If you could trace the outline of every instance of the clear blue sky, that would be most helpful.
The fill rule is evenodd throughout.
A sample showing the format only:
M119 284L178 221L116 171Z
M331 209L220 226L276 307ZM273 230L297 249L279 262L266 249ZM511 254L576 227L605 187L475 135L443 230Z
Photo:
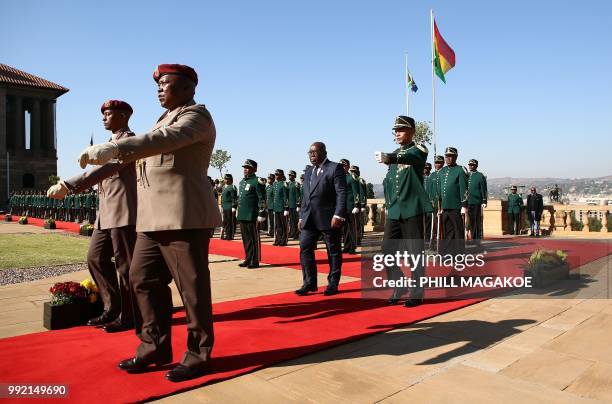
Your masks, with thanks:
M481 170L491 177L578 177L612 175L610 152L612 148L612 2L608 1L377 1L207 1L165 2L157 1L22 1L3 2L0 29L0 61L68 87L70 92L59 98L57 123L60 177L78 173L76 158L93 131L97 143L109 137L101 125L100 104L108 98L125 99L136 109L130 125L137 134L150 128L162 112L151 73L159 63L181 63L193 66L201 76L195 100L208 106L218 127L216 147L231 151L230 172L239 175L245 157L257 160L261 177L277 168L302 170L307 162L306 150L312 141L326 141L331 159L346 157L361 167L363 177L379 184L386 170L373 161L374 150L392 150L391 126L395 115L405 112L404 52L409 52L409 66L420 89L411 101L411 114L418 120L432 120L429 9L434 8L440 30L457 55L457 66L447 74L447 85L437 81L438 151L451 144L459 149L459 162L466 165L468 158L478 158Z

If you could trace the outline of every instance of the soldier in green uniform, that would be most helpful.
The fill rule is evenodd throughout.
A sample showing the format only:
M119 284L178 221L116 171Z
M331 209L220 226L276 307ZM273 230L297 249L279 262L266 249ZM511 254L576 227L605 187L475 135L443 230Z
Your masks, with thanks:
M274 221L274 208L273 210L274 202L274 196L273 189L274 191L275 174L269 173L266 188L266 198L267 220L267 235L270 237L274 237L274 228L275 230Z
M428 196L430 201L432 201L432 198L430 194L431 187L431 183L435 176L431 174L432 166L430 162L426 162L424 168L423 176L424 184L424 188ZM433 229L433 214L427 214L425 217L425 224L424 233L425 241L430 242L432 237ZM433 208L433 202L432 205Z
M432 212L431 204L423 186L423 173L428 153L427 147L413 143L413 137L415 133L415 122L413 118L405 116L397 116L394 127L396 142L401 146L390 154L376 152L375 156L377 161L388 165L388 170L385 178L387 215L384 234L384 244L383 248L387 254L394 254L400 247L410 254L421 254L424 249L424 224L423 215ZM410 269L417 286L410 291L410 297L405 303L406 307L419 306L423 301L423 289L420 285L420 279L424 274L424 266L420 264ZM403 287L396 287L388 300L389 304L396 304L399 300L409 289ZM404 275L401 269L396 266L388 268L387 275L389 279L398 280ZM388 240L401 240L402 245L394 244Z
M511 192L508 196L508 212L510 228L510 234L514 235L518 235L520 230L520 216L523 205L523 201L522 196L517 193L517 186L513 185L511 188Z
M486 176L477 170L478 166L478 161L475 159L470 159L468 165L469 170L468 185L468 213L472 239L475 244L479 245L483 237L482 220L482 212L485 207L486 209L488 192L487 191L487 183Z
M234 240L235 220L235 214L238 203L238 194L236 186L233 183L233 176L229 173L224 176L225 183L221 195L221 200L223 224L223 229L221 235L221 239L230 240Z
M257 162L248 158L243 165L244 177L239 184L239 196L237 218L240 224L241 235L245 252L245 260L239 266L251 269L258 268L261 256L261 245L257 223L265 222L265 190L259 182L255 173L257 169Z
M296 172L293 170L289 170L288 174L289 176L289 181L287 182L289 215L288 218L288 238L295 239L299 239L298 222L298 210L297 212L299 201L299 185L296 181Z
M274 222L275 225L274 230L274 241L273 245L280 246L286 246L288 241L287 234L287 218L289 214L288 207L288 189L284 179L284 171L278 168L275 172L276 180L273 185L273 200Z
M359 179L360 187L360 205L361 227L361 231L359 240L358 245L361 245L364 236L365 230L365 225L368 219L367 216L367 184L364 178L361 176L360 171L358 166L356 166L356 173Z
M346 174L346 214L347 216L343 226L343 247L342 252L350 254L356 254L357 242L357 220L356 216L359 212L359 186L350 172L350 161L347 159L341 159L339 162L342 166Z
M439 212L441 223L444 230L442 252L450 254L458 254L463 253L465 245L465 233L464 218L467 212L467 183L468 177L467 170L463 167L456 164L458 154L456 148L452 147L446 147L445 158L446 166L441 169L439 173L439 187L438 191L441 199L441 206Z

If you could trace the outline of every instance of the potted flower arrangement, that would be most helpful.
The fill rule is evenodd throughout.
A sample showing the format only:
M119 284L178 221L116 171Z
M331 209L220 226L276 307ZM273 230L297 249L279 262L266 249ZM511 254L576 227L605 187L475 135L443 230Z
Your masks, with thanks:
M91 236L93 232L94 228L94 226L90 224L85 224L80 226L80 230L79 231L80 235L87 236Z
M525 276L529 276L533 277L533 283L534 287L539 288L545 287L557 280L565 279L569 279L569 265L567 262L567 254L560 250L555 250L538 249L533 252L524 268L525 272Z
M54 219L50 218L44 221L44 228L47 229L56 229L56 223Z
M19 224L24 225L28 224L28 221L27 216L21 216L18 221Z
M85 323L90 318L94 317L99 314L102 310L100 299L98 299L98 290L94 282L88 279L80 283L69 281L54 284L50 289L52 296L51 302L44 302L44 312L43 323L44 327L51 330L65 328Z

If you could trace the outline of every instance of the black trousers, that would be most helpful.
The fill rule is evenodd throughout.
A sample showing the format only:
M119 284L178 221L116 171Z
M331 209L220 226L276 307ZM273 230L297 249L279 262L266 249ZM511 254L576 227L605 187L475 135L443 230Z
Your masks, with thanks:
M342 229L343 233L343 247L342 251L346 253L355 253L357 245L357 234L355 214L348 213Z
M508 216L509 216L510 234L516 235L519 234L520 230L520 213L509 213Z
M136 332L141 342L137 349L136 357L146 360L167 360L172 358L171 332L173 305L169 283L174 280L186 311L187 337L187 349L180 363L189 367L198 367L209 361L214 342L210 276L208 257L211 229L189 229L138 233L131 267L130 280L141 317L136 317Z
M472 205L468 205L468 212L471 230L472 240L480 240L483 238L482 231L482 204L474 204Z
M130 324L134 323L133 296L129 281L129 274L136 238L135 226L120 227L102 230L94 229L90 242L87 258L88 269L98 288L104 306L104 310L120 317L121 323Z
M286 246L288 242L287 229L287 218L284 214L284 212L274 212L274 223L275 225L274 230L274 244L281 246Z
M319 230L307 224L302 228L300 235L300 259L303 275L303 286L317 286L317 267L315 259L315 249L320 236L322 235L327 248L328 261L330 266L330 271L328 275L328 287L337 289L341 275L342 258L341 243L341 229Z
M275 228L275 224L274 217L275 219L274 210L270 209L266 212L268 212L267 217L267 232L268 236L273 237L274 237Z
M295 239L299 238L298 219L299 221L297 210L296 208L289 208L288 225L289 230L288 233L288 238Z
M460 209L444 209L442 213L441 219L444 230L444 236L440 244L442 253L447 254L462 254L465 248L465 229L462 215Z
M242 221L241 219L240 224L241 235L245 253L245 263L248 265L259 265L261 257L261 243L256 221Z
M230 240L234 240L235 226L235 218L231 208L229 209L224 209L222 214L223 226L223 239Z
M396 251L405 251L409 254L419 255L423 252L425 247L424 238L424 219L423 215L418 215L410 218L397 220L387 218L385 223L383 248L385 254L391 254L395 255ZM422 264L418 264L413 270L411 267L411 278L417 280L417 286L410 291L410 298L419 299L423 298L423 288L419 286L420 280L424 275L424 268ZM405 275L400 268L395 266L387 268L387 277L391 280L398 280ZM397 242L388 240L398 240Z
M436 214L428 213L424 215L424 225L425 223L424 232L424 238L427 242L428 241L432 239L436 240L436 220L435 218ZM432 232L433 229L433 234Z

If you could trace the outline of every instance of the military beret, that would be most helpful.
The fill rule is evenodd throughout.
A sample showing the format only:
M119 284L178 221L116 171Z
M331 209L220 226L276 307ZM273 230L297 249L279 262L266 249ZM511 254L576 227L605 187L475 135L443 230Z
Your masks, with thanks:
M395 120L394 124L393 129L404 128L406 127L411 128L415 128L415 122L413 118L406 116L399 115Z
M268 175L268 179L275 179L275 175L272 173L271 173Z
M511 189L517 189L517 187L518 186L515 185L511 186Z
M350 171L354 172L359 170L358 166L352 165L349 170Z
M198 78L197 74L194 69L188 66L179 64L160 64L154 72L153 77L157 83L163 75L170 74L174 74L183 76L188 78L193 81L197 86L198 82Z
M303 174L301 174L300 177L302 179L306 176Z
M233 179L233 178L232 174L228 173L227 172L224 176L224 179Z
M431 163L427 162L425 164L426 169L427 168L432 168L432 167Z
M101 107L101 111L103 114L105 110L122 110L127 111L131 114L133 113L133 109L132 108L127 102L119 100L109 100L105 102L104 102Z
M341 159L340 159L339 163L342 165L346 165L350 166L350 163L348 159L343 159L345 158Z
M243 165L242 164L243 169L245 167L250 167L256 170L257 170L257 162L251 159L246 159Z
M470 159L468 165L474 164L474 165L478 166L478 161L475 159Z
M457 150L455 147L447 147L445 153L445 155L458 155Z
M280 169L276 169L275 171L275 175L279 175L283 176L284 174L284 170Z
M439 155L435 157L434 162L435 163L444 163L444 157Z
M296 176L296 172L293 170L289 170L288 175L292 176Z

